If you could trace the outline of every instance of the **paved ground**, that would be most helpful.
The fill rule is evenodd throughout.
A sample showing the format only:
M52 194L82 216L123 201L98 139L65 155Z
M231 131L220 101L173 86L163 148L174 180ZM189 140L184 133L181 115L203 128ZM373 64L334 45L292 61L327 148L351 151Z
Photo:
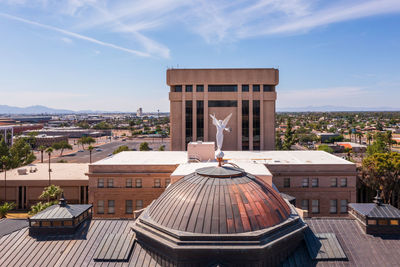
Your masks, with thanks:
M92 163L105 158L109 155L120 146L127 145L130 149L134 149L139 150L140 143L144 142L148 142L150 147L154 150L158 150L161 145L165 145L165 150L169 150L170 141L167 137L162 140L157 138L137 138L137 139L122 141L121 139L112 141L98 146L92 152ZM89 163L90 159L86 144L84 152L78 152L83 150L80 145L79 150L72 151L74 152L65 151L63 156L59 158L59 152L56 151L54 154L54 158L51 159L51 162L57 162L63 160L69 163ZM47 155L46 155L43 162L48 162ZM97 151L98 148L101 151ZM37 158L40 159L40 157Z

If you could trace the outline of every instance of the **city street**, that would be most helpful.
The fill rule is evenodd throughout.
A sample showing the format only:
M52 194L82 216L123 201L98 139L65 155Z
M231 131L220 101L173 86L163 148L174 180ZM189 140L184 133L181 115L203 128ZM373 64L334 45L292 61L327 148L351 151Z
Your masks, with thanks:
M137 138L137 139L122 141L121 139L112 141L95 147L92 152L92 162L95 162L105 158L112 154L119 146L126 145L132 150L139 150L140 143L144 142L148 142L150 148L157 151L161 145L165 145L165 150L169 150L169 145L170 141L169 138L164 138L163 141L159 138ZM59 151L55 151L52 155L51 162L54 163L58 162L61 160L65 161L69 163L89 163L90 159L89 152L87 149L88 145L85 145L85 150L82 149L82 146L79 146L79 150L76 146L73 152L66 150L65 149L63 157L59 157ZM44 158L44 162L48 162L48 157L45 153ZM37 161L35 162L40 162L40 152L37 156Z

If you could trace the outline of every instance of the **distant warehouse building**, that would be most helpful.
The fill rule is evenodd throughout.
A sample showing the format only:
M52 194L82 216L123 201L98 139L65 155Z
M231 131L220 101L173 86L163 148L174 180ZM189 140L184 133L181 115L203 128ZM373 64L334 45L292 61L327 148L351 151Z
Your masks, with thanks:
M34 145L36 148L42 146L48 147L54 145L52 144L58 143L63 141L68 142L68 137L59 135L60 136L52 136L44 134L40 134L34 137L36 142L35 143ZM26 135L22 135L17 138L22 137L29 137Z
M69 138L80 138L84 136L98 137L105 136L111 136L111 130L101 130L83 129L75 127L62 127L58 128L48 128L39 130L31 131L27 131L23 133L27 134L33 132L40 134L45 134L51 136L66 136Z

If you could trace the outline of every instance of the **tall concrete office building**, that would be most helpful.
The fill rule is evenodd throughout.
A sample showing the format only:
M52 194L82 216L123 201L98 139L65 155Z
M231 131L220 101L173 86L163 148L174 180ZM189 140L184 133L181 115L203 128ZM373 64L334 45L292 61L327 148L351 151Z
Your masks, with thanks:
M219 119L223 119L232 112L232 116L228 124L232 131L224 135L223 150L273 150L275 146L275 108L276 94L275 87L279 82L279 70L271 68L260 69L167 69L167 83L170 87L169 97L170 101L171 136L171 150L178 151L186 150L188 142L195 141L215 141L216 128L212 124L209 114L214 114Z

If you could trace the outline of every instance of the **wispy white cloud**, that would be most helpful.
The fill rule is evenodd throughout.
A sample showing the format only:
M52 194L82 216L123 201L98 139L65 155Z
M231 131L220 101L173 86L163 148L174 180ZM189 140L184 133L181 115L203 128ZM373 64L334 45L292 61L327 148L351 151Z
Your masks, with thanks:
M70 38L64 37L62 37L61 40L66 43L68 44L72 44L73 42Z
M133 54L139 56L146 57L151 56L147 53L123 47L110 43L101 41L87 36L68 31L63 29L48 25L43 24L33 21L18 17L3 13L0 13L0 16L13 20L21 22L50 30L61 33L68 36L78 39L90 42L99 45L112 48L115 49Z
M0 0L0 2L39 7L50 14L60 14L63 21L67 21L68 26L61 29L41 24L41 26L78 38L119 49L126 50L126 48L113 44L106 43L75 33L77 32L94 30L129 38L135 46L139 46L142 51L127 49L135 54L142 56L150 55L169 59L170 50L161 39L157 41L156 34L149 35L150 32L159 32L174 26L174 31L183 31L188 30L203 37L209 43L217 43L234 41L262 36L289 34L304 34L313 29L336 23L378 15L394 13L400 13L400 0L340 0L336 1L308 0L202 0L195 1L181 0L116 0L110 1L98 0ZM22 18L18 20L39 26L39 22L28 21Z

